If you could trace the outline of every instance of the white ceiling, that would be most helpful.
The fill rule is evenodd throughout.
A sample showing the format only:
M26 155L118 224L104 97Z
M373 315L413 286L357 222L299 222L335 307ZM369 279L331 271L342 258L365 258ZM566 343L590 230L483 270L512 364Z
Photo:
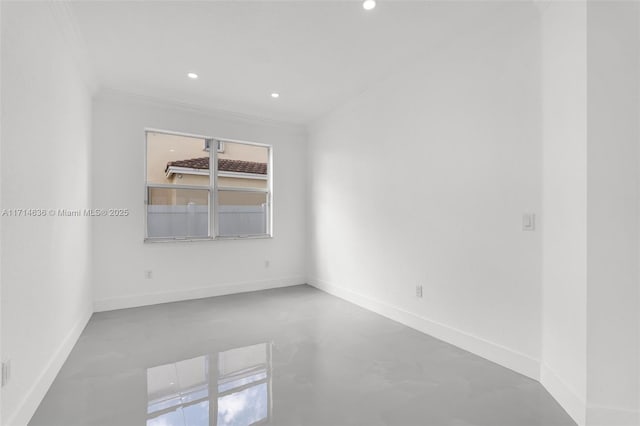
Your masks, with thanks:
M184 1L106 2L84 1L71 3L71 8L87 48L94 72L101 86L147 96L294 123L307 123L321 116L358 93L393 70L411 64L412 59L462 33L468 34L494 14L496 2L409 2L381 0L373 11L364 11L359 1ZM196 80L187 79L186 72L196 72L201 77ZM276 100L269 96L274 91L282 95Z

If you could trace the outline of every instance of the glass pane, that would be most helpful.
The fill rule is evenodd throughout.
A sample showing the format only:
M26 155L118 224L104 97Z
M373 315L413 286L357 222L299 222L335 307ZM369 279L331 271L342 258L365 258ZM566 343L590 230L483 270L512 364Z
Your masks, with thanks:
M205 139L159 133L147 132L147 184L173 184L203 186L209 186L209 152Z
M218 231L220 236L231 236L262 235L267 233L268 210L267 203L268 194L266 193L239 191L230 191L220 190L218 193Z
M263 189L267 189L267 182L269 149L266 147L249 145L240 143L224 142L221 146L218 153L218 187L225 187L259 188Z
M158 188L148 188L147 225L147 235L151 238L196 237L209 237L209 190Z

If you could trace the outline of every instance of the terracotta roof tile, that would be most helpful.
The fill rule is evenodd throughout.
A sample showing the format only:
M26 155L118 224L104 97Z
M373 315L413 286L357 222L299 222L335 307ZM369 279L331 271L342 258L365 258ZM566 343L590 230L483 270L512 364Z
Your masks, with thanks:
M239 172L243 173L262 174L267 174L267 163L254 162L238 160L226 159L218 159L218 170L220 171Z
M258 174L267 174L267 163L245 161L229 159L218 159L218 170L232 172ZM166 172L170 166L181 167L205 170L209 170L209 157L199 157L190 159L174 161L167 163Z

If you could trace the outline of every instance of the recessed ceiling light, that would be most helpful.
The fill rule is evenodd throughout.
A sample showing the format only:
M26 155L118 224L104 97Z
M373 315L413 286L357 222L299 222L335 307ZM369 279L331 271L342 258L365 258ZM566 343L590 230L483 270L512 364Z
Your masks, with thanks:
M362 7L366 10L371 10L375 8L376 6L376 1L374 0L365 0L362 5Z
M275 93L271 93L271 97L274 98L279 98L280 94L279 96L279 93L273 92Z
M175 149L169 149L169 152L175 152Z
M198 77L199 76L195 73L191 72L187 74L188 77L192 79L197 79Z

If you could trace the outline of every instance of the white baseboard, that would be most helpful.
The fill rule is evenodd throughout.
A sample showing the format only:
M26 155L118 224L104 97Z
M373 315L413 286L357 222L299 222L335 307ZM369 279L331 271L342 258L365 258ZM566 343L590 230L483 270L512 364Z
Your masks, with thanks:
M277 279L234 283L175 291L136 295L124 297L96 300L94 302L94 311L98 312L129 308L179 301L196 299L240 293L262 290L305 284L305 277L288 277Z
M590 426L640 426L640 411L614 407L608 407L589 404L587 408L587 424Z
M25 396L14 412L8 414L6 425L11 426L26 426L37 409L79 338L82 332L90 319L93 312L88 309L67 334L34 383L27 392Z
M540 382L552 396L572 418L579 426L584 426L586 423L586 402L568 385L557 374L544 364L540 365Z
M312 286L369 310L468 351L538 381L540 372L539 361L526 355L513 350L496 343L432 320L389 304L335 285L313 278L308 278L308 284Z
M313 278L308 278L308 284L321 290L415 329L461 348L535 380L541 383L575 422L580 426L587 424L587 411L585 402L551 370L538 360L498 344L471 334L407 311L401 308L344 288ZM640 417L639 412L599 407L589 407L589 426L640 426L636 419Z

